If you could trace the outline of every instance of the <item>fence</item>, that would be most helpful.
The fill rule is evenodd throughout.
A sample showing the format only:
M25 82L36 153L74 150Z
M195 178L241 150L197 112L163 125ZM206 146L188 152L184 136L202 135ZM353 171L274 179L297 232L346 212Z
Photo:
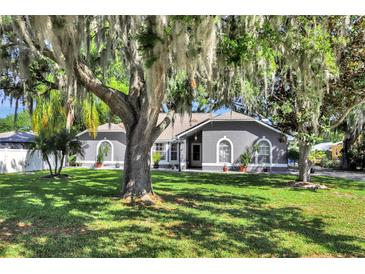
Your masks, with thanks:
M0 149L0 173L24 172L40 170L47 169L48 167L47 162L43 161L41 153L38 151L32 154L30 150L24 149L10 149L4 148L6 149ZM49 157L52 165L54 161L54 157Z

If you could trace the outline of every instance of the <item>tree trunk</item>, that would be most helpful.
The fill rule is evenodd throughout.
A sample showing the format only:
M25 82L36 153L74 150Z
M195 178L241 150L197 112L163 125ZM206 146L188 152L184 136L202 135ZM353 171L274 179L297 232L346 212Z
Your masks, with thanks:
M57 174L55 175L60 175L63 167L65 156L66 155L62 153L62 155L60 163Z
M311 145L310 145L307 143L299 143L299 181L306 182L310 182L310 173L311 165L312 165L309 159L310 149L311 151Z
M46 161L47 161L48 167L49 167L50 175L53 176L53 172L51 164L49 160L49 157L46 155L44 156Z
M58 167L58 155L56 151L54 154L54 156L55 160L54 158L55 164L54 171L54 175L57 175Z
M351 148L350 147L350 143L349 139L345 137L344 141L343 141L342 158L342 168L346 170L349 169L350 159L349 155L348 151L349 152Z
M150 164L151 134L145 131L145 127L140 124L132 129L127 129L127 142L124 163L124 177L122 185L122 197L132 201L140 200L149 203L149 202L154 203L153 199L154 195L152 188L152 184L150 168Z

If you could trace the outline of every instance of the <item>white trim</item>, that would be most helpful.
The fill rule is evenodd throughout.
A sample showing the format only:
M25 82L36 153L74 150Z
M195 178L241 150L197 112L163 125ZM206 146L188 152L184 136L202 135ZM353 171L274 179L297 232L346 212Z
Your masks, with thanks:
M224 164L223 162L219 162L219 146L221 142L225 140L229 142L231 147L231 159L230 163L233 163L233 159L234 151L233 144L231 140L225 136L224 137L218 140L216 146L216 163L219 163Z
M208 120L192 127L189 129L181 133L176 135L177 138L180 138L181 136L185 135L190 132L195 130L208 123L212 121L213 120L209 119Z
M80 163L84 164L82 163L89 164L95 164L96 162L97 161L82 160L78 160L80 161L76 161L76 163ZM124 166L124 161L105 161L102 163L109 164L123 164Z
M288 167L288 164L249 164L248 167ZM217 167L223 167L225 164L225 163L202 163L202 166L210 167L208 166ZM234 166L237 167L241 165L238 163L226 163L226 167L227 166L230 167Z
M113 163L114 161L114 148L113 144L110 140L105 139L101 140L100 140L97 145L96 150L96 156L95 163L96 161L100 145L104 142L106 142L110 144L111 146L111 161L103 161L103 163Z
M253 120L242 120L238 119L224 120L215 119L213 118L194 126L188 130L179 134L176 135L177 138L181 138L180 137L185 135L190 132L199 128L210 122L230 122L234 121L243 122L256 122L267 128L272 130L278 133L286 135L288 138L289 139L293 138L293 137L287 134L286 134L279 130L261 121L257 120L253 118Z
M152 156L153 152L155 152L155 145L156 143L160 143L164 145L165 159L166 160L161 160L160 159L159 164L164 165L166 165L170 163L169 160L169 142L167 141L158 141L154 142L151 148L150 157L150 161L153 165Z
M270 150L270 165L272 164L273 152L273 147L271 141L264 136L263 137L255 142L256 145L259 145L260 142L265 141L269 144ZM256 150L255 155L255 164L258 164L258 153ZM269 164L265 163L260 165L266 165L264 164L268 165Z

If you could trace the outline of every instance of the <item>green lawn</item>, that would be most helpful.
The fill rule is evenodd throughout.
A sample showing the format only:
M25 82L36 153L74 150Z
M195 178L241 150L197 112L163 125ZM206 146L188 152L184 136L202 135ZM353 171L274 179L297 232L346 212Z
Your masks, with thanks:
M360 182L322 177L314 179L327 185L331 189L315 191L292 189L286 184L296 178L288 175L213 174L154 172L153 177L155 190L165 201L162 205L150 207L127 206L116 197L119 191L120 171L70 169L65 171L71 176L69 180L52 180L39 178L46 173L27 175L0 175L0 257L299 257L365 257L365 182Z

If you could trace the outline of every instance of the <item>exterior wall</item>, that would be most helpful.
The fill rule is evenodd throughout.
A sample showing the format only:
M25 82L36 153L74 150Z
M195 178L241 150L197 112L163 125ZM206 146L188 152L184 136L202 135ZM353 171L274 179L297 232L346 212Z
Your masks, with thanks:
M180 146L180 160L182 169L190 168L191 150L191 144L195 142L202 144L202 170L212 170L221 171L224 164L217 162L217 142L224 137L230 140L233 145L233 163L227 164L231 170L239 169L239 165L238 161L241 154L245 151L247 147L251 146L264 137L272 144L271 150L272 154L271 160L271 164L257 165L254 163L248 167L248 170L255 171L260 171L268 169L272 171L279 170L285 170L287 167L287 144L280 142L281 134L270 129L253 121L214 121L205 125L197 132L183 140ZM118 163L123 167L126 142L126 135L122 132L100 132L97 136L96 140L92 140L88 133L79 136L85 147L85 158L77 157L77 161L83 165L94 165L97 153L97 147L100 142L104 140L112 142L113 156L112 162L103 162L107 165L114 165ZM179 160L171 161L170 148L171 142L164 140L157 140L156 143L164 143L167 154L167 159L159 164L161 168L170 168L178 165Z
M236 166L238 168L239 164L238 163L240 155L249 147L251 146L264 137L271 142L272 161L272 165L264 165L258 166L253 163L249 168L249 170L262 169L266 167L275 168L287 168L287 144L280 142L280 138L281 134L270 129L253 121L245 121L241 122L237 121L227 122L229 121L222 122L216 121L206 125L202 128L203 134L202 133L203 155L203 169L210 170L222 170L224 163L218 163L217 154L217 144L220 139L225 138L229 139L233 145L233 164L226 164L233 167Z
M77 157L77 162L85 166L89 166L94 164L96 160L98 144L104 141L110 141L112 145L111 154L110 158L112 157L111 161L104 161L104 165L113 165L117 164L124 165L124 159L126 144L126 137L125 133L121 132L99 132L95 140L90 137L88 133L79 136L79 140L83 143L84 151L84 158L79 155Z

